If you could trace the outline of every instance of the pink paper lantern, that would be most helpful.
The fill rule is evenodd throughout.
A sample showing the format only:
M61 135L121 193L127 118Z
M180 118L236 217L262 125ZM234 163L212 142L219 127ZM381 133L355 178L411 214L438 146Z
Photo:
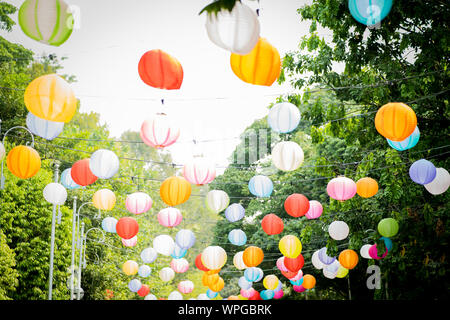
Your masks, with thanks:
M281 289L277 291L275 291L274 296L273 298L276 299L281 299L284 295L284 291Z
M295 292L299 292L300 293L305 291L306 290L302 285L298 285L297 287L297 285L293 285L293 289Z
M350 199L356 194L357 189L356 184L353 180L346 177L341 176L333 179L328 183L327 188L327 192L330 197L336 200L343 201Z
M170 228L174 227L180 224L183 218L180 210L176 208L170 207L163 209L157 214L158 221L162 226Z
M129 212L137 215L140 214L147 212L152 206L153 202L150 196L147 194L143 192L136 192L127 196L125 203L126 208Z
M256 291L255 289L251 287L251 288L244 290L246 289L241 289L240 292L241 295L246 298L251 298L254 294Z
M176 142L180 134L179 128L175 127L166 114L158 113L150 118L144 121L141 127L140 136L144 143L154 148L161 149L169 146Z
M300 269L294 277L290 278L289 279L289 280L296 281L297 281L303 277L303 273L301 269Z
M136 245L137 243L137 236L135 236L129 239L125 239L121 238L122 244L126 247L132 247Z
M323 207L319 201L314 200L310 200L309 202L310 206L308 211L305 216L306 216L307 219L316 219L320 217L323 211Z
M193 184L198 185L203 185L207 184L211 182L215 179L216 174L216 170L214 164L206 159L202 157L195 157L191 161L185 164L183 168L183 175L186 180Z
M184 294L188 294L192 292L194 288L194 284L192 281L186 280L187 281L183 281L179 282L178 286L178 290L182 293Z
M370 257L374 259L378 260L382 259L387 256L388 252L387 246L385 252L380 258L378 255L378 251L376 245L377 244L375 244L371 246L368 251Z
M284 259L285 257L283 256L279 258L278 259L276 263L277 268L281 271L284 272L288 272L289 270L285 267L284 263Z
M186 272L189 268L189 264L187 260L183 258L179 259L172 259L170 266L176 273L182 273Z

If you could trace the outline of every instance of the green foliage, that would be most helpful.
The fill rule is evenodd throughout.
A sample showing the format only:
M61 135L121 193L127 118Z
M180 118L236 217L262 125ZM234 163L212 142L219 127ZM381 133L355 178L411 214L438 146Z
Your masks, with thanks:
M13 252L6 242L6 237L0 229L0 300L11 300L10 292L14 291L18 283L18 271L14 268L16 265L14 250Z

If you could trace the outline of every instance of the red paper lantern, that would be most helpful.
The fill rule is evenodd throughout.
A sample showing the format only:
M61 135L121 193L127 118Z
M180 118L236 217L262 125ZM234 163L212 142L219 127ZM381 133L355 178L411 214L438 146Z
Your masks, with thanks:
M271 235L279 234L283 231L284 227L284 225L283 220L276 215L274 214L268 214L262 219L261 224L263 230L266 234Z
M293 272L288 270L289 271L281 271L281 272L283 275L284 276L288 279L290 279L296 276L297 274L297 272Z
M294 217L298 217L303 216L308 212L310 206L309 201L305 195L301 194L294 193L287 198L284 203L284 207L287 213L292 216Z
M143 82L150 86L161 89L171 90L180 88L183 80L183 68L178 60L165 52L158 49L156 50L151 50L145 53L141 58L139 62L138 69L139 74Z
M304 263L304 259L302 255L300 254L295 258L291 258L285 257L284 262L285 267L290 271L295 272L297 272L303 267Z
M257 291L255 291L253 295L249 298L247 299L250 300L262 300L261 296L260 298L260 293Z
M139 226L136 220L130 217L123 217L118 220L118 221L116 225L116 231L119 236L123 239L130 239L134 237L138 232L139 230Z
M150 290L148 286L144 284L140 287L142 288L137 291L137 292L139 296L144 297L150 293Z
M98 178L92 172L89 167L90 159L88 158L86 159L80 160L76 162L72 165L71 171L71 176L73 181L77 184L81 186L86 186L94 183Z
M202 271L210 271L210 269L206 268L203 264L201 260L201 253L197 255L195 260L195 264L198 269Z

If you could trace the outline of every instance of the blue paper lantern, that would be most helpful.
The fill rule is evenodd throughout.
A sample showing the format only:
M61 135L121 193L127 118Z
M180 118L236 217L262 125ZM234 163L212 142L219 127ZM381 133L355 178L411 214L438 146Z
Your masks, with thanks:
M267 176L261 175L256 175L250 179L248 186L250 192L254 195L258 197L270 197L271 194L273 190L273 184L271 180Z
M424 159L422 159L415 161L410 167L409 172L410 178L416 183L423 185L427 184L433 181L436 176L436 168L433 163L429 161Z
M187 249L184 249L180 247L177 243L175 243L174 250L171 255L174 259L179 259L183 258L186 254L187 253Z
M263 276L264 275L262 270L260 268L256 267L248 267L244 272L244 276L247 281L252 282L257 282L261 280Z
M42 119L29 112L26 118L26 124L28 128L32 133L50 141L56 138L63 130L64 126L64 122L56 122Z
M246 234L240 229L234 229L229 232L228 237L229 241L233 244L239 246L245 245L247 240Z
M71 190L76 189L81 187L81 186L74 182L71 176L71 168L68 168L63 171L61 175L60 182L65 188Z
M393 148L399 151L402 151L413 148L418 142L420 137L420 132L417 126L416 127L412 134L404 140L402 141L394 141L387 139L388 144Z
M149 276L150 275L152 270L149 266L145 265L141 265L138 270L138 272L139 276L144 277L144 278Z
M245 210L241 204L237 203L234 203L227 207L227 208L225 211L225 216L229 222L235 222L241 220L245 215Z
M216 296L217 298L218 292L215 292L209 289L208 289L206 293L206 296L211 299L215 298Z
M270 109L267 119L268 123L272 130L278 133L288 133L294 131L297 127L300 121L300 114L299 110L296 106L291 103L287 102L283 102L275 105Z
M351 15L359 22L363 24L368 26L372 26L377 24L381 22L389 13L392 7L392 0L349 0L348 4Z
M139 291L139 290L142 286L142 284L140 280L136 279L132 279L128 284L128 289L129 287L130 291L135 292Z
M292 285L296 285L298 286L302 285L303 281L303 277L297 280L290 280L290 281Z
M383 240L388 251L390 252L393 246L393 244L392 240L386 237L381 237L380 240Z
M244 290L247 290L251 288L253 283L250 281L244 276L239 278L238 283L239 287ZM250 276L254 276L252 273ZM257 274L255 277L256 280L257 276Z
M111 233L116 233L116 225L118 221L118 220L112 217L107 217L103 219L101 224L104 231Z
M260 293L260 297L264 300L269 300L273 298L275 293L274 292L273 290L262 290Z
M196 239L194 233L190 230L185 229L181 229L176 235L175 241L178 246L183 249L188 249L194 245Z

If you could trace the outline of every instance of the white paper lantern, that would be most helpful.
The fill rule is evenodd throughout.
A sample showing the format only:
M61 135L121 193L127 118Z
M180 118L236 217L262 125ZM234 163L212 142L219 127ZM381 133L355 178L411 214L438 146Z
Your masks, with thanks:
M166 282L170 281L174 278L175 274L174 270L168 267L165 267L160 270L159 275L160 279L164 282Z
M324 266L324 264L320 261L319 256L319 252L318 250L313 253L311 260L314 267L319 270L323 268Z
M212 42L218 46L230 52L242 55L250 53L258 41L260 34L260 24L257 16L254 10L240 2L237 1L231 12L225 9L223 9L216 14L214 13L208 14L206 24L207 35Z
M183 218L180 210L176 208L170 207L162 209L158 214L157 217L158 221L162 226L170 228L174 227L180 224Z
M157 297L156 296L152 294L149 294L145 296L144 300L157 300Z
M218 213L224 210L228 207L230 200L230 199L228 195L225 191L221 190L212 190L207 193L206 200L206 202L207 208L216 213Z
M283 102L275 105L270 109L267 120L269 125L274 132L281 133L287 133L291 132L297 128L299 124L301 116L299 110L296 106L291 103L287 102Z
M146 212L151 209L153 202L150 196L147 194L143 192L137 192L127 195L125 202L126 209L131 213L138 215Z
M362 246L360 250L360 254L363 258L368 259L372 259L372 258L369 253L369 249L370 249L372 245L370 244L366 244Z
M239 270L243 270L247 268L243 260L243 255L244 251L240 251L235 254L233 258L233 263L235 267Z
M50 141L54 139L60 135L64 128L64 122L56 122L43 119L36 116L29 112L26 119L26 124L29 130L35 135L37 135L45 139Z
M183 297L181 293L177 291L173 291L169 294L168 299L169 300L183 300Z
M55 205L63 205L65 202L67 198L67 192L63 185L59 183L50 183L44 188L43 193L44 198L49 202Z
M140 255L141 258L144 263L151 263L155 261L157 257L157 252L154 248L150 247L143 250Z
M239 278L238 283L239 287L244 290L247 290L251 288L253 284L252 282L247 280L247 279L243 276Z
M134 247L137 243L137 235L129 239L124 239L122 238L121 240L122 244L126 247Z
M227 260L227 256L226 252L222 247L218 246L208 246L208 247L204 249L201 256L201 260L204 266L209 269L211 270L215 270L220 269L224 266Z
M130 291L135 292L139 291L139 290L142 286L142 284L140 280L138 279L132 279L128 284L128 289L129 287Z
M139 276L144 277L144 278L150 276L152 269L147 265L141 265L138 270L138 272Z
M181 293L186 294L188 294L192 292L194 288L194 284L192 281L186 280L185 281L181 281L178 285L178 289Z
M276 144L272 151L272 161L275 166L279 169L283 171L291 171L295 170L301 166L304 160L304 153L301 147L297 143L290 141L283 141Z
M90 158L89 167L92 173L96 176L101 179L108 179L114 176L118 172L120 163L119 164L119 159L114 152L104 149L99 149L92 154Z
M107 232L112 233L116 233L116 225L118 221L118 220L112 217L107 217L102 220L102 229Z
M186 272L189 268L189 263L186 259L182 258L178 259L172 259L172 260L170 264L171 269L175 271L177 273L182 273Z
M161 149L169 146L176 142L180 134L180 130L176 125L166 114L159 113L154 115L150 118L144 121L141 127L140 136L144 143L154 148Z
M195 237L194 233L190 230L185 229L181 229L176 235L175 241L178 246L183 249L188 249L192 247L195 243L196 238Z
M433 181L429 183L424 185L425 189L429 192L434 195L439 195L445 192L446 192L450 185L450 175L448 171L446 169L442 168L436 168L436 176Z
M202 293L197 296L197 300L210 300L210 299L207 295L206 293Z
M234 203L232 204L226 208L225 212L225 216L229 222L235 222L241 220L245 215L245 210L241 204L237 203Z
M216 171L214 163L202 157L196 157L186 163L183 168L183 175L186 180L193 184L201 186L209 183L213 181L216 175Z
M346 239L349 233L349 228L347 224L343 221L334 221L329 225L328 230L330 237L336 240L341 240Z
M158 253L167 256L171 255L174 249L175 243L173 239L170 236L166 235L160 235L156 237L155 237L153 241L153 247L156 251Z

